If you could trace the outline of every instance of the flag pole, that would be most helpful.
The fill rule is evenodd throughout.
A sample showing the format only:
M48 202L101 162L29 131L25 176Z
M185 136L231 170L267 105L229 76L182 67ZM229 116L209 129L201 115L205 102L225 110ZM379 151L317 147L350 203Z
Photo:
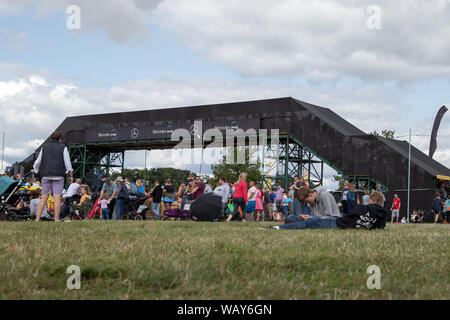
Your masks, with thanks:
M410 221L410 196L411 188L410 190L411 184L411 128L409 131L409 147L408 166L408 187L407 206L407 214L408 224Z

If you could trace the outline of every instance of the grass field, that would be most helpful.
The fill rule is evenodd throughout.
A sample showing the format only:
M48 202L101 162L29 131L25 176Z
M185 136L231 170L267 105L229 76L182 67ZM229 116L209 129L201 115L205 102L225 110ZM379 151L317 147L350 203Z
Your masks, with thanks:
M385 231L323 230L293 231L260 230L261 223L206 223L178 222L91 221L64 223L0 223L0 299L450 299L449 266L449 225L388 225ZM367 268L372 264L381 268L381 290L370 290L366 288ZM69 265L78 265L81 269L81 290L68 290L65 284L69 275L66 271Z

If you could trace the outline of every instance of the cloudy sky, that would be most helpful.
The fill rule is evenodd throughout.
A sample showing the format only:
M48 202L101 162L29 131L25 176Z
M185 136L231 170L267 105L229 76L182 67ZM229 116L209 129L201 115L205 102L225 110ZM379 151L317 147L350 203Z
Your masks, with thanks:
M439 107L450 104L450 0L367 1L363 0L195 0L69 0L0 0L0 131L6 131L5 164L26 158L67 116L117 111L127 111L289 96L330 108L364 131L389 129L404 137L412 127L414 145L427 153L432 124ZM450 167L450 113L442 122L435 159ZM167 163L164 152L152 152L148 164L154 167L171 165L182 168L182 163ZM143 167L144 161L142 153L129 153L126 166ZM80 30L67 28L74 22L70 5L80 7Z

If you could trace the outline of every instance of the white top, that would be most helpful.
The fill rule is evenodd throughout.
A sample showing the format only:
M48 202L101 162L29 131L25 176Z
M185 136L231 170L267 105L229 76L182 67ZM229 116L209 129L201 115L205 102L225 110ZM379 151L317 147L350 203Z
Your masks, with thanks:
M66 197L71 197L75 195L81 195L80 189L81 191L81 186L77 183L73 182L75 183L70 184L70 185L67 190Z
M64 150L63 154L64 156L64 160L66 171L66 175L69 171L73 171L70 159L70 156L67 147L65 147ZM41 149L38 157L35 162L33 166L35 173L38 173L42 159L42 149ZM63 179L63 177L42 177L50 180L58 180Z
M217 187L213 192L222 197L222 202L227 204L229 195L230 190L229 185L225 183L225 184L222 185Z
M247 194L248 200L249 201L256 201L257 196L258 192L258 191L254 185L253 187L251 187L248 191L248 196Z

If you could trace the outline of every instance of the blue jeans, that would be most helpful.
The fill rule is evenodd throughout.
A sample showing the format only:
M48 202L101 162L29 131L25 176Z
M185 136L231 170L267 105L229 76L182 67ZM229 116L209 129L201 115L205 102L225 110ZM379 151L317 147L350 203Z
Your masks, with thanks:
M293 203L293 215L298 216L303 213L303 204L296 198L294 198Z
M152 202L152 210L154 214L158 217L160 216L160 203Z
M295 198L293 202L293 215L298 216L302 214L305 214L310 215L310 209L308 204L306 203L302 203L297 199Z
M104 220L109 220L109 212L108 208L102 208L101 211L102 211L102 215L101 219Z
M337 228L336 223L336 218L324 218L319 216L315 216L305 220L303 220L287 224L280 226L280 229L335 229Z
M288 205L284 205L283 204L282 209L284 216L285 219L289 214L289 207Z
M117 199L116 202L116 220L121 220L122 218L122 212L124 208L124 200L122 199Z

